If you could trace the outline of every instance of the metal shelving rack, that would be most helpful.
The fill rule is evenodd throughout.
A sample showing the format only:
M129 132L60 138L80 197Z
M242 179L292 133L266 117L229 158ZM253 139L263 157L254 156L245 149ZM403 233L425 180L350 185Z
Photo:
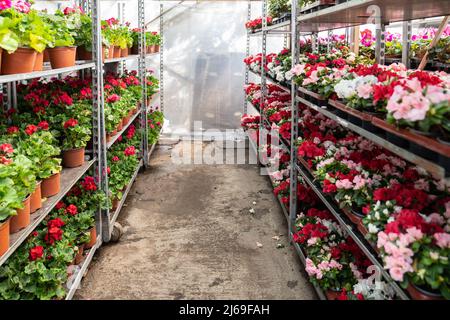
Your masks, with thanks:
M266 47L266 38L268 34L280 35L289 34L291 42L292 66L298 58L298 36L308 34L312 36L313 49L317 47L317 34L321 31L329 31L335 29L346 28L346 34L350 34L348 28L369 23L377 24L375 53L377 63L385 64L385 41L383 32L390 23L397 22L402 22L403 35L402 39L403 49L401 61L409 67L410 63L409 53L412 28L412 20L450 15L450 1L444 0L431 0L424 5L421 0L402 0L398 1L382 0L352 0L310 13L304 14L298 14L297 1L292 1L291 14L291 20L270 26L265 26L266 15L264 10L267 0L262 0L263 12L263 28L259 31L247 34L247 57L249 54L250 36L263 36L263 42L262 54L264 58ZM389 283L400 299L409 299L409 297L383 268L377 253L370 246L362 235L348 220L339 208L322 193L307 170L298 162L296 148L294 144L298 137L298 124L299 118L297 104L299 102L336 121L343 126L376 143L405 159L422 167L435 175L448 178L448 173L436 163L422 158L389 142L376 134L337 116L328 110L326 106L319 106L300 97L294 82L291 82L291 89L284 87L266 75L263 58L261 73L255 72L246 68L245 81L247 85L249 72L261 77L261 86L268 81L280 86L286 91L291 91L292 124L291 131L291 177L289 224L289 233L292 240L293 232L293 223L297 214L297 196L296 189L297 177L301 176L324 203L343 227L379 270L384 279ZM303 264L305 260L304 253L299 245L294 243L295 248ZM321 289L316 287L316 291L321 299L325 298ZM264 116L261 112L261 127L265 122ZM244 114L247 110L247 99L244 104ZM249 4L248 20L250 20L251 9ZM264 90L261 98L264 102ZM292 32L287 31L289 25ZM257 149L252 142L252 148Z
M102 50L100 0L78 0L78 5L86 12L90 13L92 20L92 51L93 61L76 61L75 66L64 68L52 69L45 63L43 71L9 75L0 75L0 85L5 93L7 108L16 108L17 102L15 86L19 81L56 76L64 76L80 71L91 70L92 78L92 112L93 129L92 133L93 147L91 151L90 160L86 160L83 166L75 168L64 168L61 173L61 189L58 194L50 198L44 203L42 208L32 215L30 226L10 236L10 249L0 257L0 266L5 263L8 259L52 210L56 205L70 190L88 170L92 169L94 177L98 184L99 189L108 194L108 178L106 174L107 164L107 151L117 139L135 119L139 118L143 131L141 147L147 146L146 121L147 107L145 103L145 86L146 58L155 54L145 54L145 32L140 33L139 54L120 58L106 59L103 63L101 54ZM144 84L143 97L140 106L140 111L131 118L127 126L108 143L106 141L103 82L104 66L138 59L138 69L140 80ZM66 296L66 300L72 299L96 251L104 242L108 242L111 238L112 228L129 191L140 169L149 157L142 157L134 173L123 198L118 208L111 217L109 210L98 210L95 215L95 220L97 232L97 242L88 252L67 285L68 289ZM141 30L145 30L144 0L138 0L139 26ZM153 144L150 153L155 148Z

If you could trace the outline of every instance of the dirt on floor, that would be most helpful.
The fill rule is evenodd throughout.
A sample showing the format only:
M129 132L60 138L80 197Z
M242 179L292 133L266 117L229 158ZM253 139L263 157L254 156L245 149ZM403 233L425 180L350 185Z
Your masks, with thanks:
M96 254L89 271L76 295L75 299L316 299L315 294L304 273L294 250L288 242L286 220L274 195L268 178L260 175L256 165L197 165L173 164L170 153L184 144L180 143L173 146L159 145L152 156L150 167L138 177L118 220L124 228L124 233L119 242L103 245Z

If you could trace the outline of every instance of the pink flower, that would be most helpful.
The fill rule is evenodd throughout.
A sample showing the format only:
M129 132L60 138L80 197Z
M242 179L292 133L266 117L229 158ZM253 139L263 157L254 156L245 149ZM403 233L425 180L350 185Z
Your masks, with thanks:
M450 234L444 233L435 233L433 236L436 241L436 243L440 248L444 249L446 248L450 248Z
M11 8L11 0L0 0L0 11L3 10Z
M342 180L337 180L335 184L338 189L352 189L353 187L353 186L352 182L348 179L344 179Z
M28 13L30 10L31 4L23 0L16 0L13 5L16 10L23 13Z
M357 87L357 92L358 96L364 99L369 99L371 95L373 92L373 86L370 84L366 83Z

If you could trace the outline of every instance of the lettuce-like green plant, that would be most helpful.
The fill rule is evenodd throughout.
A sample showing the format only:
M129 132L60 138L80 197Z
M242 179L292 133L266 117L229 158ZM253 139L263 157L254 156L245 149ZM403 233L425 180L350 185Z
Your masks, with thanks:
M36 169L33 165L33 162L24 155L18 155L14 157L14 161L7 168L11 169L10 174L11 179L14 181L14 187L19 197L23 200L29 195L33 192L36 186L36 174L35 176Z
M51 133L47 131L39 131L25 138L18 142L14 152L25 155L34 163L35 173L38 179L41 180L45 179L56 173L61 171L61 159L57 157L60 155L60 149L55 146L57 142Z
M4 222L10 217L17 214L15 210L22 208L22 199L19 195L14 187L14 181L10 177L11 173L11 168L7 165L0 165L0 223Z
M18 12L13 8L1 11L2 22L0 22L0 33L2 37L0 41L2 48L11 53L15 51L19 47L28 47L42 53L46 46L51 45L51 37L52 33L50 29L50 25L43 18L43 14L35 10L31 10L27 13Z

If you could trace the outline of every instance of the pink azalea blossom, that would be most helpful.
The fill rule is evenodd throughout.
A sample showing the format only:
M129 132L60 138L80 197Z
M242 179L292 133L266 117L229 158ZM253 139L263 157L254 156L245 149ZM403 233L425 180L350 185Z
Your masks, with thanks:
M433 236L436 241L436 243L441 249L450 248L450 234L446 233L435 233Z

